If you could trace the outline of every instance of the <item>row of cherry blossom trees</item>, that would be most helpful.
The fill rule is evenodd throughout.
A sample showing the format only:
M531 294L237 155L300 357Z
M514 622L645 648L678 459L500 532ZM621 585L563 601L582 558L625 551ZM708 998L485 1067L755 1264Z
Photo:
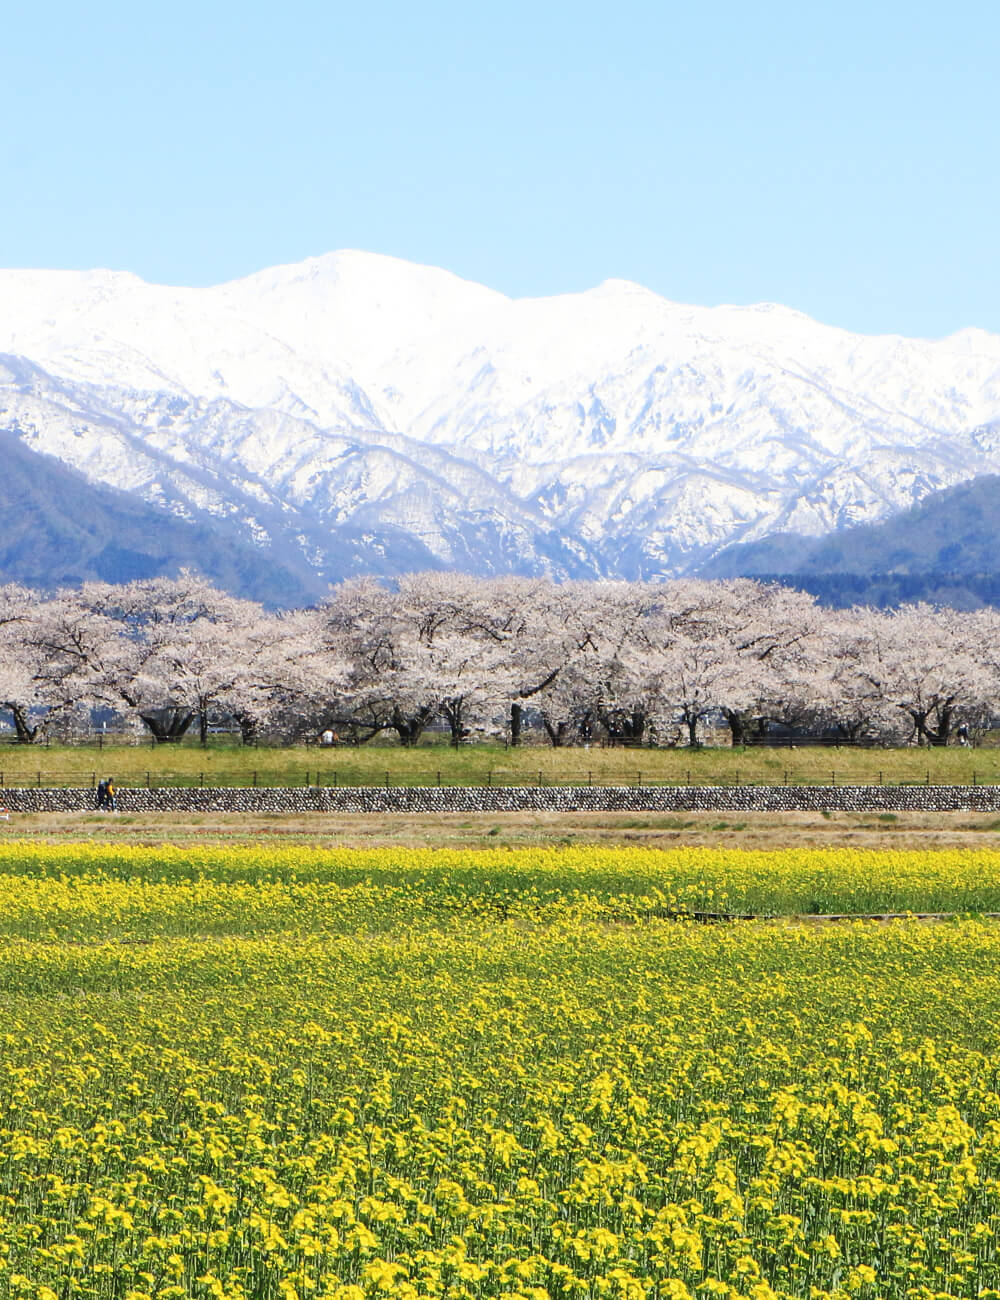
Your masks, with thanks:
M725 725L734 744L745 743L777 725L844 739L947 744L963 725L982 726L1000 710L1000 612L990 609L963 615L918 604L893 611L822 609L805 593L749 580L557 584L544 579L477 579L457 574L425 573L400 578L390 589L368 578L343 584L316 608L276 614L225 594L194 575L115 585L91 584L45 596L14 584L0 588L0 703L23 744L101 709L143 725L154 739L166 743L221 722L237 727L247 743L266 731L294 738L329 728L358 743L387 733L412 746L430 726L445 726L455 744L472 735L506 736L517 745L530 725L556 746L599 739L636 744L698 743L710 725Z

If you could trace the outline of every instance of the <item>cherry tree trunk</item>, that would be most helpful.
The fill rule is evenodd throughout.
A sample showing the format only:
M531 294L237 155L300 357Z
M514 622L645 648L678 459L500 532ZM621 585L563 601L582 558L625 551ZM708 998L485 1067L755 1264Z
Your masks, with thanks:
M252 715L239 713L234 715L236 721L240 729L241 741L244 746L251 746L256 743L258 728L258 718Z
M423 708L415 715L405 715L399 710L394 710L390 724L391 729L395 730L403 747L415 747L433 712L430 708Z
M16 704L6 703L2 706L11 713L15 729L17 744L33 744L39 735L39 725L30 726L25 710Z
M448 723L451 735L451 743L453 747L458 748L466 733L464 725L464 701L460 698L444 702L441 707L441 712Z
M752 719L747 715L735 710L723 708L722 712L731 733L731 743L733 747L744 746L747 742L747 735Z
M164 708L140 713L140 718L148 728L157 744L174 743L180 741L196 717L195 711L177 708Z
M565 720L554 723L548 719L543 717L543 724L547 735L550 742L553 747L564 747L566 743L566 736L568 728L568 724Z

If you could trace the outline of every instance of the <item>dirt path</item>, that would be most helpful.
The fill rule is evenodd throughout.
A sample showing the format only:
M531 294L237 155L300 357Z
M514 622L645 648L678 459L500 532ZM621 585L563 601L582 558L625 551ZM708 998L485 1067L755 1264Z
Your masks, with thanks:
M860 848L936 849L993 845L1000 834L1000 820L993 814L959 812L882 814L756 813L613 814L603 813L435 814L397 814L373 816L362 814L127 814L61 813L11 816L10 822L0 821L0 840L31 838L57 842L80 841L144 844L172 843L181 844L298 843L329 847L341 846L486 847L544 844L621 844L669 847L692 845L761 848L856 846Z

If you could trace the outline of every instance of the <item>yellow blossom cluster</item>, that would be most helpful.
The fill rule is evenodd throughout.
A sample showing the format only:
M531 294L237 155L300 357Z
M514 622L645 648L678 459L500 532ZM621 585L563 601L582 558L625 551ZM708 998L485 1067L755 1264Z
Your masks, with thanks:
M88 908L111 920L172 934L299 928L322 916L328 926L353 931L358 924L393 925L403 911L415 918L481 915L497 918L638 920L702 911L786 915L799 913L1000 912L1000 851L994 849L916 850L802 849L765 850L567 846L466 851L435 849L313 849L302 847L211 847L68 845L11 841L0 843L0 924L8 934L72 937L75 925L89 926Z
M0 1296L44 1300L308 1300L663 1300L1000 1296L1000 928L994 922L704 925L674 919L690 887L713 888L710 856L582 851L434 855L4 847L0 896ZM873 889L853 859L791 854L717 855L720 891L829 887ZM968 901L998 855L924 855L928 888ZM918 862L886 856L896 890L918 888Z

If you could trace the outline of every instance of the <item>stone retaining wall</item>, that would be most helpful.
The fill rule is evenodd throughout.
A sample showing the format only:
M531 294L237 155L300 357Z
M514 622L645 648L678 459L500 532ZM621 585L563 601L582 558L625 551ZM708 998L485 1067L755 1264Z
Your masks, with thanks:
M829 811L971 811L1000 812L1000 786L744 786L732 787L464 787L216 788L120 789L117 806L121 812L339 813L544 812ZM91 789L8 788L0 791L0 804L13 812L32 813L94 810L96 793Z

